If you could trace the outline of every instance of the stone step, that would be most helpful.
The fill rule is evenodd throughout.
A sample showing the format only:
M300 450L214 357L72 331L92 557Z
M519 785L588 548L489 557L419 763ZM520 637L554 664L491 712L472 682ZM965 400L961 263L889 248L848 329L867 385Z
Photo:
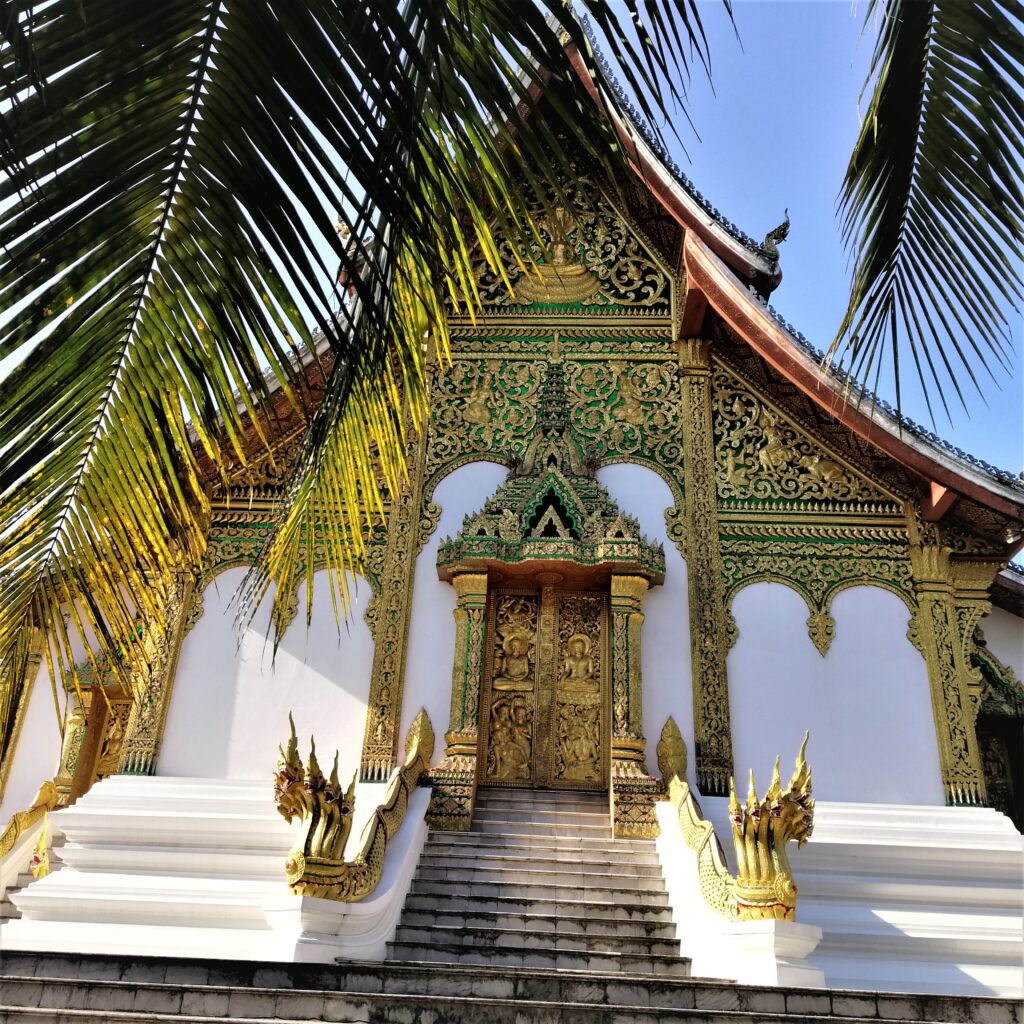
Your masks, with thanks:
M551 792L522 790L503 791L500 795L492 795L479 789L474 807L481 808L542 808L556 810L576 810L608 814L610 810L609 800L606 794L561 793L556 794Z
M556 932L563 935L620 936L675 939L676 927L666 914L664 920L650 920L639 914L622 913L616 906L606 917L527 913L515 912L456 911L444 909L418 909L407 905L402 915L401 926L443 926L475 929L496 927L507 930L518 930L537 935ZM571 908L587 910L573 904Z
M511 821L504 818L496 819L474 816L473 827L476 832L490 833L505 836L528 836L561 837L576 839L611 839L611 829L607 821L603 824L571 824L554 821L537 822L528 820Z
M571 865L563 865L548 869L531 867L495 866L463 867L449 867L420 864L414 877L421 881L437 880L461 887L482 882L491 882L501 885L564 885L576 887L596 886L626 890L642 890L648 892L664 892L664 881L660 874L652 876L610 871L594 872L573 869Z
M290 964L117 956L46 955L13 952L0 957L0 1001L15 1020L47 1024L77 1020L114 1021L230 1021L302 1020L399 1022L533 1024L587 1024L595 1021L640 1024L670 1020L771 1024L786 1022L848 1024L855 1022L973 1022L977 1024L1014 1024L1020 1020L1017 1000L753 987L708 979L491 967L384 962L341 962L336 965ZM54 1007L31 1017L10 1007ZM117 1005L133 1008L129 1016L118 1016ZM568 1016L553 1016L563 1007L574 1012Z
M473 822L477 827L484 822L526 823L532 825L550 824L560 826L610 827L608 812L573 811L526 805L514 806L475 807Z
M568 852L557 854L546 853L539 850L535 852L489 850L483 853L455 853L438 851L426 845L419 861L421 867L478 868L485 871L494 868L527 868L544 871L561 871L594 875L607 873L618 874L632 873L638 876L662 877L662 870L655 856L648 862L640 861L629 855L615 860L581 858L580 854Z
M475 831L463 832L452 832L431 830L427 840L427 847L437 846L446 849L465 847L482 850L487 847L495 847L566 852L583 852L591 854L605 854L657 856L654 841L637 839L615 839L609 836L587 837L513 833L505 834Z
M404 917L396 932L395 941L400 943L471 947L484 947L497 950L514 947L530 950L633 953L671 957L679 957L679 941L674 938L664 938L613 933L593 934L560 930L533 931L522 928L506 928L494 923L487 926L470 927L438 923L425 925L407 923Z
M444 911L469 914L480 913L542 915L560 920L579 916L582 908L579 899L563 900L552 898L529 899L520 894L509 896L496 895L483 897L471 897L460 894L453 894L447 889L440 889L435 893L419 893L414 890L406 897L405 910L434 914ZM588 921L619 922L624 920L648 923L672 923L671 912L666 903L659 905L592 900L588 900L585 906Z
M622 953L606 951L555 950L509 945L498 948L468 947L458 943L422 943L394 941L388 944L389 959L407 962L533 968L580 971L591 973L622 973L676 977L689 977L689 961L683 958L639 953Z
M529 883L510 881L506 883L481 880L455 883L460 897L470 897L484 900L495 897L513 897L532 902L548 900L563 901L644 904L668 907L668 898L663 882L660 889L623 888L597 884L565 885L547 882ZM455 900L452 880L414 878L410 892Z

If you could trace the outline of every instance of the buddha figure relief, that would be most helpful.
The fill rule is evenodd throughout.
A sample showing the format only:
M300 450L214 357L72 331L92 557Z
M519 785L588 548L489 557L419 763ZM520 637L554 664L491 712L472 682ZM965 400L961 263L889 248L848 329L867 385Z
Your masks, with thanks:
M591 653L591 639L583 633L577 633L570 636L566 644L566 653L563 659L559 680L562 688L578 692L596 692L599 688L599 681L596 675L596 665Z
M529 638L521 632L512 632L503 638L500 650L495 652L492 685L495 690L504 691L529 691L533 689L533 667L529 652Z

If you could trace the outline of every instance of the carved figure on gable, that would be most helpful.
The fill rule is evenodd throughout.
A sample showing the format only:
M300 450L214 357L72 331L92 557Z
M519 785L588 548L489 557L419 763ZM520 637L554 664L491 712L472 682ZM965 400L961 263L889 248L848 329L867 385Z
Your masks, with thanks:
M763 430L766 441L765 445L758 453L758 459L765 470L777 469L786 464L792 456L790 448L784 443L782 431L774 418L765 415Z

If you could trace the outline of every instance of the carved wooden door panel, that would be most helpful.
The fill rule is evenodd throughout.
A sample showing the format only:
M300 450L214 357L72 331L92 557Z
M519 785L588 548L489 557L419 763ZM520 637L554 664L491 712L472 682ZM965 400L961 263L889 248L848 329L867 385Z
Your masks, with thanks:
M609 702L607 640L607 595L601 591L571 591L545 587L541 589L497 589L490 593L485 677L482 695L479 766L480 783L507 786L598 789L607 788L609 771Z

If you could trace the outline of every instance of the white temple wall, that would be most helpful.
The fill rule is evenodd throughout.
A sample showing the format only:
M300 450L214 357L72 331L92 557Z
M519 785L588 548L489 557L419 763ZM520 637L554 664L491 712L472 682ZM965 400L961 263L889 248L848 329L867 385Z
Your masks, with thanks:
M668 715L673 716L691 750L693 743L693 711L687 565L673 542L668 539L664 512L676 503L667 484L656 472L644 466L629 464L617 464L601 468L596 475L623 512L636 518L648 539L664 545L666 569L664 584L648 591L641 604L645 618L641 635L641 661L643 696L643 726L648 748L648 771L658 773L655 749ZM690 785L697 786L692 756L687 767Z
M1003 664L1011 668L1019 680L1024 680L1024 620L1001 608L994 607L991 613L982 619L981 626L988 648Z
M815 796L822 800L943 805L944 801L926 665L921 655L905 637L910 613L898 596L877 587L860 586L841 592L834 600L830 611L836 622L836 636L824 659L812 644L806 626L809 611L802 597L786 585L765 582L748 586L735 596L732 606L740 637L728 657L728 668L734 762L738 787L744 796L748 771L753 768L760 792L767 786L776 755L781 755L784 784L806 729L811 735L807 758L813 768Z
M466 515L477 512L509 474L506 467L487 462L474 462L457 469L441 481L431 498L442 510L437 527L418 556L415 566L399 742L403 744L414 717L424 707L435 732L435 763L444 748L444 735L449 726L455 633L454 612L457 598L452 585L438 580L436 562L439 542L457 534Z
M29 807L42 782L53 778L59 769L62 740L52 692L48 666L44 657L35 678L30 684L31 688L20 731L13 753L13 758L0 805L0 830L4 827L12 815Z
M283 636L275 658L270 637L270 594L240 638L231 601L246 571L239 567L223 573L206 589L203 615L182 645L157 767L157 775L217 778L266 779L269 787L280 744L288 737L288 712L293 712L302 757L308 756L310 734L315 736L321 768L329 773L336 748L339 752L339 776L346 785L359 765L373 656L373 640L363 615L372 592L366 580L350 575L350 615L337 631L327 572L317 573L314 580L313 619L307 634L305 592L300 588L297 615Z

